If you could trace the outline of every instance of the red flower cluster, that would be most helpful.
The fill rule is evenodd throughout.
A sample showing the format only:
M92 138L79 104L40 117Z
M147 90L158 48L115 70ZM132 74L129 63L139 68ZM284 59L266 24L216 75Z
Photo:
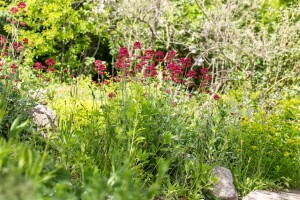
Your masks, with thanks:
M134 42L133 49L141 49L142 47L141 48L141 43L139 41L135 41L137 42Z
M26 25L26 23L24 22L20 22L20 26L25 27Z
M52 73L54 73L55 69L52 67L51 67L47 69L49 70L48 71Z
M18 42L13 42L12 46L14 46L12 47L16 49L22 46L21 45L19 42Z
M215 100L219 100L220 98L221 97L217 94L214 94L213 97Z
M116 97L116 93L114 92L110 92L108 95L109 99L110 98Z
M197 72L195 70L191 70L186 74L186 78L193 77L191 78L197 79Z
M10 67L12 68L10 69L18 69L18 66L14 63L12 63Z
M24 45L28 44L28 39L27 38L23 38L22 42L23 40L23 44L26 44Z
M200 72L205 75L206 74L208 73L208 68L202 68L201 67Z
M8 39L4 36L0 35L0 45L2 45L6 44L7 40Z
M37 70L42 69L46 69L45 65L44 67L41 62L36 62L34 65L34 69Z
M21 9L27 8L26 7L26 6L25 2L18 2L17 7Z
M54 59L52 58L50 58L46 60L45 63L50 67L54 65L55 63Z
M103 75L107 72L104 71L106 71L106 67L105 66L102 62L101 60L96 60L94 63L95 67L96 66L95 70L99 75Z
M169 63L173 63L176 56L176 52L174 50L170 50L172 51L169 51L166 58L166 62Z
M26 13L25 7L26 9L26 3L24 2L19 2L18 1L17 6L16 8L15 6L10 9L11 13L14 14L18 13L19 9L22 10L23 13Z
M119 51L118 58L118 59L115 64L115 66L117 69L121 69L123 76L127 76L128 74L128 70L130 66L130 58L129 53L126 47L121 47Z
M17 7L13 7L9 10L14 14L16 14L18 12L18 8Z
M155 52L155 56L154 54L155 60L157 62L163 62L164 60L164 56L163 52L159 51Z
M47 71L51 73L54 73L55 71L56 70L52 67L55 63L54 59L52 58L50 58L45 61L45 62L48 67L48 70ZM46 66L45 66L40 62L35 62L34 65L34 70L38 71L39 70L46 70ZM42 75L40 74L38 74L38 77L42 77Z
M18 66L14 63L13 62L10 66L11 70L11 74L13 75L17 72L18 68Z
M118 57L119 59L124 58L129 58L129 53L126 47L121 47L119 51Z
M144 76L147 77L154 77L158 75L157 69L156 68L155 63L150 64L152 65L147 66L144 72Z
M118 76L115 76L114 79L116 82L120 82L120 80Z
M185 68L191 67L192 65L191 59L189 58L179 58L178 64L179 63L180 63L182 68L184 69Z
M209 68L204 67L199 70L191 69L192 65L192 61L191 58L176 58L176 52L172 50L168 52L165 57L163 52L159 51L149 50L145 50L142 56L133 55L131 59L128 50L124 47L119 49L118 59L115 65L117 69L121 69L122 76L134 76L138 73L142 73L144 77L156 77L158 74L158 67L161 65L158 63L163 63L164 67L162 72L164 80L171 80L175 83L179 84L183 84L190 90L197 90L196 84L198 84L200 91L206 91L208 85L211 78L209 74ZM138 42L135 42L133 49L140 49L142 45ZM106 68L99 63L100 68L95 71L101 71L102 74ZM113 78L114 81L119 82L120 80L118 75ZM130 68L132 58L134 61L134 68ZM217 100L221 97L217 94L212 97Z
M182 68L178 65L174 63L171 63L167 65L167 70L169 71L171 79L176 83L179 83L177 84L181 83L181 78L183 74Z

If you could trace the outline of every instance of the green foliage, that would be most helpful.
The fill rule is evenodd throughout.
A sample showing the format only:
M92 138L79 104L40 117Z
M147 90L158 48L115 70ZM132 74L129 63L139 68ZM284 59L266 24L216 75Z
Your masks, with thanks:
M231 91L231 97L224 100L224 117L225 123L230 126L226 128L228 145L224 154L224 161L232 170L235 177L236 186L243 196L253 190L261 189L276 190L281 190L285 188L299 188L299 171L297 167L300 163L299 150L300 145L299 140L299 97L287 97L282 93L278 93L272 96L264 96L259 93L240 92L242 90L235 92ZM237 97L235 102L233 96Z
M129 167L132 173L130 177L134 179L137 185L129 186L134 189L134 194L126 194L138 199L139 188L149 192L154 196L158 195L161 190L165 196L172 197L186 196L192 198L204 197L204 190L210 188L215 181L212 177L208 176L211 166L203 163L199 158L203 157L203 152L199 152L199 146L194 144L202 140L190 140L192 135L197 136L190 128L191 121L186 119L192 109L187 104L187 102L194 102L184 95L172 97L165 93L163 89L153 88L152 84L144 86L140 83L134 81L126 84L124 96L122 94L122 87L117 83L98 88L88 79L76 79L72 86L61 91L57 91L51 105L59 116L60 138L56 143L64 148L59 148L68 164L74 174L80 174L78 166L86 166L90 169L97 168L104 178L103 187L108 189L103 194L117 195L105 182L110 179L112 171L122 171ZM159 181L156 175L162 176L159 167L164 160L170 163L168 168L164 170L167 176ZM127 180L120 185L132 182L129 178L116 174ZM178 187L178 189L169 193L168 188ZM83 101L81 97L90 97L91 101ZM116 93L116 97L107 96L112 91ZM172 101L177 101L177 106L172 105ZM67 96L70 90L73 97ZM141 193L148 199L147 194ZM129 188L126 192L132 192ZM162 190L166 187L166 191Z
M52 1L27 0L26 13L13 13L8 10L18 2L0 1L0 33L8 36L0 50L0 120L1 124L0 157L0 199L51 199L196 199L213 198L209 191L218 180L210 173L213 167L219 165L226 166L232 170L237 188L242 196L255 189L279 190L300 187L299 166L300 161L299 92L299 8L284 1L229 1L213 0L207 1L185 0L168 1L164 0L136 1L91 1L56 0ZM97 53L109 43L113 57L117 56L117 47L126 46L133 53L132 43L137 40L141 41L144 45L140 53L149 47L153 49L177 49L179 54L193 59L191 69L197 70L202 67L209 68L210 74L207 94L181 82L177 85L162 73L164 63L154 62L159 78L143 76L143 72L134 76L126 76L125 70L113 69L119 76L120 80L107 74L98 76L98 82L93 82L91 76L74 78L71 74L93 74L96 57L103 57L106 52ZM33 95L47 85L48 104L57 112L59 125L58 130L48 131L48 138L43 138L38 131L28 127L29 111L37 100ZM54 57L56 73L48 73L49 68L33 70L32 66L35 61L44 61L50 57ZM128 68L135 69L137 57ZM213 96L219 91L223 92L221 98ZM18 50L16 41L23 44ZM28 45L24 43L23 38L28 38ZM26 22L26 27L21 26L21 22ZM56 83L58 79L66 83Z
M47 148L42 152L33 151L29 145L20 143L15 140L6 141L2 138L0 138L0 176L1 180L0 187L1 192L0 197L2 199L9 199L16 200L21 198L24 199L62 199L60 198L74 199L72 193L65 193L72 190L67 181L70 177L67 171L61 167L54 164L50 157L46 157L48 153Z
M72 0L56 1L26 0L26 13L14 15L6 11L1 11L0 19L4 22L0 30L4 28L6 32L10 32L11 25L5 21L8 18L13 18L21 22L25 22L27 26L19 28L21 29L20 34L21 38L27 38L32 48L27 50L26 60L26 64L33 65L34 60L43 61L50 57L57 57L55 67L61 72L67 68L72 69L72 73L88 73L84 69L84 65L85 57L94 56L96 55L103 37L106 33L102 31L106 29L106 27L99 24L103 22L102 17L106 13L98 14L94 10L95 4L90 1L83 3ZM7 9L17 4L13 2L7 5L3 8Z
M281 177L285 177L290 179L291 187L298 187L300 183L298 182L300 173L297 167L300 164L299 151L300 140L299 135L299 100L293 99L286 101L282 101L269 110L266 111L270 113L263 112L257 113L254 117L253 122L246 120L243 124L242 128L243 132L238 134L243 138L243 146L248 149L244 153L243 157L244 161L250 160L250 166L248 170L250 174L255 172L256 167L252 168L252 166L258 166L263 172L265 177L280 182ZM252 156L254 155L258 158L264 158L264 160L256 159Z

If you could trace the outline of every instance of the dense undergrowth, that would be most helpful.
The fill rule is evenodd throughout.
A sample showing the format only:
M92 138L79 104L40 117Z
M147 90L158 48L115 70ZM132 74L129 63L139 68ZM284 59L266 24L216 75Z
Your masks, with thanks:
M70 66L65 67L60 63L58 57L48 57L45 62L35 61L28 52L34 48L28 44L28 38L19 38L20 21L10 22L10 29L8 37L0 36L0 95L0 199L81 199L85 200L104 199L214 199L209 192L218 180L211 172L212 167L221 166L229 168L233 173L235 185L241 197L256 189L281 190L300 187L300 106L298 77L289 77L300 72L295 58L287 73L280 74L280 69L276 68L276 78L262 83L258 79L266 76L259 74L265 71L253 69L245 73L230 67L215 54L219 61L200 61L187 57L178 58L175 50L164 51L144 49L140 42L136 41L131 48L121 47L111 70L104 61L94 59L86 60L92 67L91 74L86 76L78 71L74 74ZM36 103L46 104L57 112L58 129L37 130L30 118L30 110ZM15 20L19 19L18 12L27 10L25 2L19 2L8 11ZM266 71L272 66L265 59ZM285 62L286 58L278 58L278 63ZM244 64L245 60L241 59L239 64ZM230 73L225 69L224 65L230 69ZM237 79L230 79L235 74Z
M292 188L299 188L299 171L297 171L299 163L299 98L276 96L269 103L256 94L245 91L244 96L238 96L240 91L232 91L224 95L218 100L209 100L210 96L204 94L188 96L182 91L169 94L163 89L135 82L126 83L126 97L122 97L119 83L113 83L99 87L88 78L74 79L71 85L66 85L63 90L57 89L57 85L49 86L49 106L55 110L58 116L59 131L49 132L49 138L43 138L36 132L21 136L21 141L1 139L1 177L6 180L1 193L3 199L8 198L13 199L20 195L25 198L59 199L63 198L70 199L150 199L155 197L165 199L181 198L192 199L204 198L207 191L216 180L209 172L212 167L219 165L225 166L232 170L240 195L244 195L254 189L269 189L274 190ZM17 183L16 190L4 189ZM115 96L110 96L111 91L116 91Z

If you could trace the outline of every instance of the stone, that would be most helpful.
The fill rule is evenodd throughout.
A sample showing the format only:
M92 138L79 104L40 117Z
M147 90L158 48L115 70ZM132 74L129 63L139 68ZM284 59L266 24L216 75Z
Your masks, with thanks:
M245 200L300 200L300 190L291 190L287 192L273 192L261 190L256 190L258 191L253 191L251 192L242 199Z
M231 171L224 167L218 166L213 169L213 171L214 175L219 178L219 180L213 189L212 194L221 200L238 200L238 194L233 182L233 177Z
M57 129L58 126L57 119L55 112L52 109L45 105L36 105L32 110L32 116L33 122L37 127L39 129Z

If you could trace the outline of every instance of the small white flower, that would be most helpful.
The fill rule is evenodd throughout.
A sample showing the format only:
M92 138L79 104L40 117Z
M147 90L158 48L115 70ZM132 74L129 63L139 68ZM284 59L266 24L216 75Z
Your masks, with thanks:
M195 62L195 65L199 66L203 64L204 60L202 58L198 58Z

